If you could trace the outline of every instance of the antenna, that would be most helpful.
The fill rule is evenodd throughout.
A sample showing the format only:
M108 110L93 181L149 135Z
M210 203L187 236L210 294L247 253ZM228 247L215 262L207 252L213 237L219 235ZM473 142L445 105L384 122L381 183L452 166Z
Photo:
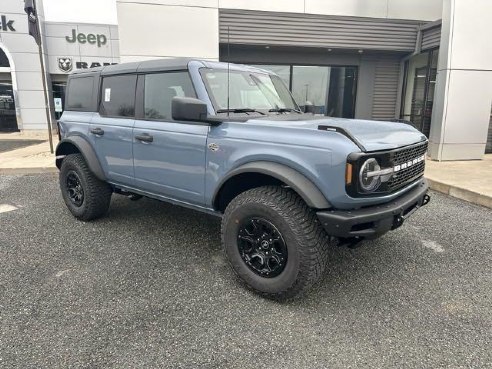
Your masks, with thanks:
M227 115L229 118L230 110L230 26L228 26L228 30L227 47Z

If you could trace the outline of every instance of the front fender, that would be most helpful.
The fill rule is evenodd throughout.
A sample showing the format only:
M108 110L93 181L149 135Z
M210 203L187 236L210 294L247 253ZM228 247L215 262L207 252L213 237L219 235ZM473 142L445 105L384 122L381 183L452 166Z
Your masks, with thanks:
M231 178L242 173L258 173L268 175L279 180L293 189L306 203L310 207L318 209L327 209L331 207L330 204L318 188L307 178L296 170L285 165L273 162L265 161L256 161L254 162L246 163L230 171L219 183L213 195L213 203L215 203L216 198L223 185Z
M88 166L91 171L97 178L101 180L106 181L106 177L98 159L94 149L90 143L81 136L70 136L72 137L65 138L60 141L56 148L56 166L60 169L62 160L64 156L74 153L73 148L74 146L78 151L82 154Z

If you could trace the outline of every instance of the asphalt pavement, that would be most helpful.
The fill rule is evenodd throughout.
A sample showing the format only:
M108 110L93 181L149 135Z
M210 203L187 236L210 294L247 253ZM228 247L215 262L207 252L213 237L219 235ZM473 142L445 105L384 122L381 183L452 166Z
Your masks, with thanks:
M433 192L431 203L416 213L399 229L354 250L332 247L325 277L308 296L291 302L279 303L263 299L242 287L226 264L220 249L220 219L148 199L134 202L115 194L108 217L91 223L78 222L70 215L61 198L55 174L0 176L0 367L7 368L331 368L492 368L492 210Z

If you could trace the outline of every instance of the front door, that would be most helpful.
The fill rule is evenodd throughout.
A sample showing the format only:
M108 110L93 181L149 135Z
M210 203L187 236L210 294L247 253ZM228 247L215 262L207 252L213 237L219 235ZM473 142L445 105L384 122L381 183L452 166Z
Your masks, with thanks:
M136 75L116 75L114 76L103 77L99 113L94 115L89 128L89 134L96 150L98 158L109 181L113 183L130 186L134 186L133 160L132 149L135 106L135 101Z
M141 75L139 82L143 89L142 116L135 121L133 133L134 138L133 146L135 182L137 188L155 194L197 205L204 205L204 187L206 144L209 127L205 125L173 121L171 114L171 102L173 97L196 97L195 92L187 70L170 72Z

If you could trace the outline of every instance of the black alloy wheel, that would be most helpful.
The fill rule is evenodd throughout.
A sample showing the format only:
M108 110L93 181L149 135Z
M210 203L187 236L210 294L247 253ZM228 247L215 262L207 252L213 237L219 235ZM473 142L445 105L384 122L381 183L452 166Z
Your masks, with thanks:
M59 183L63 199L67 207L74 216L80 220L87 221L101 217L107 213L110 203L112 192L112 187L107 183L97 178L90 170L84 158L81 154L70 154L63 158L61 165L59 176Z
M68 172L66 179L66 189L68 197L73 204L77 207L79 207L83 204L84 198L84 192L80 178L75 171L72 170Z
M251 270L258 275L265 278L272 278L278 276L285 268L288 258L288 250L284 239L278 229L270 222L260 217L253 217L243 221L239 227L237 236L238 240L237 244L242 259Z

